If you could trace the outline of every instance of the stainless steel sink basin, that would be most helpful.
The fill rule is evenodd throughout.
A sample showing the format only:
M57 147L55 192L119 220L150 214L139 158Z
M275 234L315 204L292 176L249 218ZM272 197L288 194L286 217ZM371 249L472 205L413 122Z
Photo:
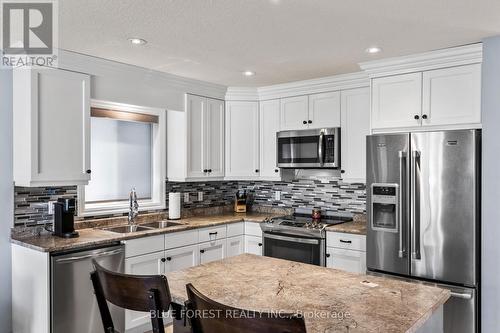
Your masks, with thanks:
M140 231L152 230L151 229L143 226L137 225L126 225L124 226L119 226L102 228L100 229L104 230L117 233L130 233Z
M164 221L158 221L141 224L141 226L158 229L162 228L166 228L171 227L182 225L182 223L174 222L166 220L162 220Z

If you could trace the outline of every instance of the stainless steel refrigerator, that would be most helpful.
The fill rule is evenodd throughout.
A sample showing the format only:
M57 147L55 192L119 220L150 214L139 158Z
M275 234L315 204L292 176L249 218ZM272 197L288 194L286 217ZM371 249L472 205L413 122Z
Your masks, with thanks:
M451 297L444 307L444 332L478 332L480 236L480 145L481 130L453 130L449 131L420 132L397 134L372 135L367 137L367 213L369 222L367 236L367 269L372 272L392 275L438 285L451 290Z

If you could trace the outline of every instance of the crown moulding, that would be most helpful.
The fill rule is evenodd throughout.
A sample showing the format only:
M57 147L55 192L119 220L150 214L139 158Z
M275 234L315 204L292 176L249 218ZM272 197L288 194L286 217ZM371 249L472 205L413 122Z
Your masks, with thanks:
M482 42L473 44L443 49L422 53L411 55L364 62L359 64L361 69L367 73L370 78L430 70L448 67L458 66L482 62Z

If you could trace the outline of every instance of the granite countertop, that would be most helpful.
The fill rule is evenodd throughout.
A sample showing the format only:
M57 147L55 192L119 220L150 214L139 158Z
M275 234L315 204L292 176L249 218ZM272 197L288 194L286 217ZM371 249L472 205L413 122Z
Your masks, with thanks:
M357 234L362 235L366 235L367 229L367 220L366 215L362 214L358 214L353 216L353 221L326 227L327 232L328 231L346 233Z
M78 229L79 237L67 239L53 236L49 234L41 235L11 235L11 243L19 245L43 252L49 252L64 251L78 249L83 249L94 246L105 245L125 240L154 235L176 232L200 228L245 221L260 223L265 219L281 215L283 214L252 212L248 213L225 213L214 215L200 216L183 218L175 221L182 225L161 229L153 229L145 231L140 231L126 234L122 234L95 228L90 228ZM104 225L109 225L103 220Z
M247 254L241 255L167 274L171 295L176 303L183 304L187 299L185 285L190 282L202 293L218 302L231 306L250 310L269 311L298 312L304 314L307 332L414 332L426 322L450 297L450 291L441 288L381 277L370 276L278 259Z

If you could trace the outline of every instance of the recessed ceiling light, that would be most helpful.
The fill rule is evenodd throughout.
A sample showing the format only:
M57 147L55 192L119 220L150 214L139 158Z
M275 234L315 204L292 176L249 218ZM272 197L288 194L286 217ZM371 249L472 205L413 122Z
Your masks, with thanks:
M130 38L128 39L131 44L136 45L143 45L147 44L147 41L145 39L137 38Z
M380 52L383 50L379 47L373 46L374 47L370 47L365 50L365 52L371 54L375 54Z
M256 74L255 72L247 70L247 71L242 72L243 75L248 77L253 76Z

